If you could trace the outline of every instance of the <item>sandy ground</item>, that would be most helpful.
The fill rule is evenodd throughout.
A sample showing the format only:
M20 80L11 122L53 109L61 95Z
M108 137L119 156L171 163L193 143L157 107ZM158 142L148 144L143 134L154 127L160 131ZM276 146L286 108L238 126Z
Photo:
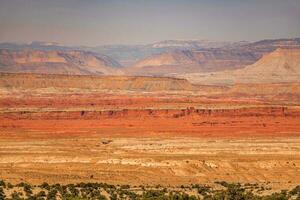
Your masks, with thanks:
M96 181L118 184L129 184L133 185L148 184L178 185L182 184L199 183L211 184L215 181L222 180L235 182L269 184L274 188L289 188L300 183L300 137L270 138L211 138L189 137L167 137L163 136L145 137L131 137L109 136L102 134L75 134L71 136L57 137L51 137L51 133L47 134L49 138L45 139L45 133L20 132L1 134L0 145L0 176L11 182L27 181L33 183L41 183L45 181L52 183L60 182L64 183Z

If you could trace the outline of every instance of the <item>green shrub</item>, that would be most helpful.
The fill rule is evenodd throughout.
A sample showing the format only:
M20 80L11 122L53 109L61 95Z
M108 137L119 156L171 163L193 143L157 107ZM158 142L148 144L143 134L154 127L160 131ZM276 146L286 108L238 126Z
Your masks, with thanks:
M12 200L20 200L23 198L21 198L19 193L15 191L11 194Z
M30 197L32 194L32 189L31 185L27 184L25 184L24 187L24 191L26 195L26 196Z
M48 183L45 182L43 183L38 187L42 187L40 188L45 189L49 191L50 189L50 187Z
M6 197L6 196L2 187L0 187L0 200L4 200Z
M296 187L292 189L289 193L291 195L293 195L300 194L300 186L296 186Z
M130 189L130 185L121 185L121 187L119 188L124 189Z
M56 195L58 191L56 189L52 189L48 192L47 199L50 200L56 200Z
M5 184L4 180L0 180L0 187L1 187L5 188L6 186L6 182Z
M142 199L147 200L166 200L168 199L164 192L159 190L151 190L144 192L144 193L142 197Z

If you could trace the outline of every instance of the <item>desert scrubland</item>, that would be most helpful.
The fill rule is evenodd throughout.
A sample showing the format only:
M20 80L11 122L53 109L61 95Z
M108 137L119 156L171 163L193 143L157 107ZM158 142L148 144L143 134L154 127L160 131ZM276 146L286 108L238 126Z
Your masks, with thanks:
M0 120L1 131L0 146L0 176L13 183L25 181L35 184L48 183L104 182L114 184L147 185L184 185L200 183L212 185L217 181L266 184L275 190L294 187L299 183L300 155L300 109L298 103L298 89L291 93L287 88L298 88L298 84L278 84L260 85L261 89L272 88L273 92L254 95L250 89L253 85L236 85L228 87L192 85L180 79L167 79L159 83L160 79L139 77L137 81L135 90L128 90L128 79L116 88L112 88L109 78L101 90L96 88L85 90L81 88L90 81L97 84L97 77L78 77L78 87L73 89L55 85L60 84L61 76L50 76L51 82L47 82L47 75L29 75L33 76L45 76L41 79L31 78L31 85L22 79L28 74L3 74L0 104L1 109ZM235 92L236 88L245 88L243 94ZM185 90L179 86L183 84L190 86ZM138 90L145 86L146 81L148 89ZM272 99L280 94L282 98Z
M213 51L215 56L203 52L166 54L168 56L156 57L153 62L151 57L130 68L123 69L116 63L106 57L98 57L93 54L76 51L64 52L27 50L26 52L2 50L0 59L5 65L0 74L0 176L10 187L3 186L7 195L11 197L15 190L20 190L23 196L30 187L34 194L53 195L57 189L63 200L67 194L63 192L67 187L69 192L90 188L88 193L83 192L77 193L90 200L93 191L113 200L115 194L119 199L123 195L130 199L156 195L160 198L185 198L172 196L175 190L181 195L192 195L196 198L206 198L213 199L215 195L230 195L238 190L249 199L262 198L275 192L288 198L296 198L299 188L294 189L300 182L300 112L299 49L287 48L278 48L269 54L270 48L262 48L256 56L223 52ZM234 59L222 67L233 64L239 65L240 56L249 59L243 62L246 67L233 66L227 70L213 72L189 73L155 76L137 76L140 70L148 67L141 64L154 63L153 68L164 66L166 70L171 67L168 63L173 63L177 69L189 62L193 67L195 59L216 59L206 64L208 68L214 64L223 63L226 58ZM104 71L111 65L115 65L109 72L118 71L111 75ZM64 66L63 70L54 75L57 66ZM15 73L15 70L22 72L31 73ZM131 72L136 68L137 74Z

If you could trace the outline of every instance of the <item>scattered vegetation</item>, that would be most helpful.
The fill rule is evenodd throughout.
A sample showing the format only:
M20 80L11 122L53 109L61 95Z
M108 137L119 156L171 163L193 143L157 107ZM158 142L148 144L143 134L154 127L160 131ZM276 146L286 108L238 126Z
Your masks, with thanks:
M0 200L120 200L200 200L279 200L300 200L300 186L295 187L289 191L287 190L271 193L270 188L266 188L258 185L259 184L247 184L220 182L216 182L216 187L213 188L207 185L195 184L187 186L183 185L176 187L169 187L167 188L160 185L151 187L149 186L111 185L103 183L83 183L63 185L57 184L52 185L45 182L43 184L35 186L24 182L14 185L0 180Z

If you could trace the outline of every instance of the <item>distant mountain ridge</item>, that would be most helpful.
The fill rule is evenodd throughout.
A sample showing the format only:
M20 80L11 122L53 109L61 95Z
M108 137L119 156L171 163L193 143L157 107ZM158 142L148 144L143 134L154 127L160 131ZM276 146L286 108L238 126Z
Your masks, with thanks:
M153 55L139 61L132 65L132 69L128 70L131 73L141 75L169 75L189 73L210 72L235 69L241 68L254 63L259 60L262 56L271 52L278 48L300 48L300 38L296 38L294 39L287 39L265 40L252 43L245 42L235 43L224 43L220 48L197 48L183 49L170 50L159 54ZM183 41L178 44L191 44L187 42ZM161 44L167 44L171 41L167 41Z
M18 50L10 50L2 49L0 52L0 72L23 73L34 73L57 74L67 74L90 75L100 75L121 74L121 71L119 70L120 64L116 61L106 56L102 56L96 55L94 53L75 50L71 51L47 51L30 49Z
M228 42L222 41L202 40L165 40L163 41L157 42L150 45L154 48L166 48L166 47L182 49L194 49L213 48L219 48L229 46L235 46L249 43L244 41L240 42Z
M241 68L247 65L254 63L259 57L252 52L247 50L239 51L234 50L218 49L213 49L207 50L177 50L165 52L157 55L151 56L140 61L136 63L131 67L126 69L130 74L147 75L170 75L187 73L208 72L220 71L230 69L234 69Z
M112 58L120 63L124 66L131 66L135 63L147 57L170 51L179 50L205 50L209 51L211 49L248 49L255 50L259 51L259 56L263 52L267 53L272 51L281 45L281 47L294 45L295 46L300 46L300 38L293 38L291 39L281 39L263 40L255 42L239 41L241 42L225 42L221 41L199 40L167 40L156 42L151 44L139 45L100 45L92 47L86 46L66 46L53 42L43 42L35 41L31 43L27 44L4 43L0 43L0 49L14 49L12 50L28 48L31 49L44 50L48 51L51 50L64 51L77 50L90 51L102 55L106 55Z
M67 57L68 52L76 51L83 52L89 52L90 58L97 57L99 68L88 69L90 64L86 61L76 61L73 55L74 62L69 59L67 64L62 64L60 69L57 63L44 63L42 67L55 73L55 69L59 73L73 73L92 74L96 75L103 74L119 74L123 72L129 75L156 76L179 76L185 74L196 73L213 72L227 70L239 69L254 63L267 54L279 48L300 48L300 38L293 38L291 39L285 39L263 40L255 42L223 42L203 40L167 40L145 45L106 45L93 47L81 46L64 46L60 44L51 42L34 42L26 44L0 43L0 49L4 49L12 51L36 51L51 52L56 51ZM18 67L12 70L17 73L21 68L21 72L27 72L28 69ZM5 61L0 68L8 70ZM82 59L86 57L86 55L77 55ZM123 69L114 70L115 67L123 67ZM33 65L33 66L38 73L41 72ZM72 66L72 70L66 66Z

